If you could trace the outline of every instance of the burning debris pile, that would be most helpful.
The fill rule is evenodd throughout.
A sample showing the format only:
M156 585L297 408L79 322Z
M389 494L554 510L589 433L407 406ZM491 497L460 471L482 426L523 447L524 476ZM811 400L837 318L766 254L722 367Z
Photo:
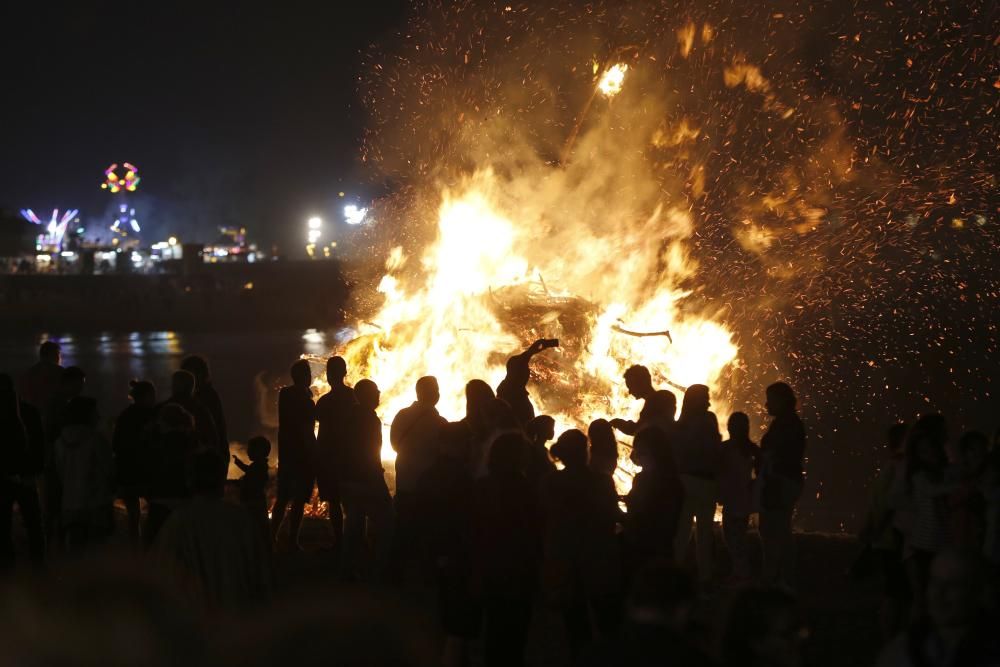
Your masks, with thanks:
M598 219L599 226L580 225L569 234L543 223L547 208L505 210L507 184L488 169L471 176L456 195L446 191L439 213L437 236L418 257L409 257L400 246L391 251L379 289L385 300L377 313L357 325L357 335L340 349L354 378L373 377L383 390L382 414L389 419L413 400L413 387L419 376L436 375L442 388L441 413L452 420L464 417L464 386L468 380L479 377L495 387L503 376L506 359L537 338L559 338L561 347L537 359L531 395L539 411L554 416L562 427L584 427L594 418L633 415L637 408L626 392L621 375L630 364L647 364L660 384L688 385L699 381L716 387L738 354L729 331L710 317L682 309L688 294L666 277L687 270L682 246L691 224L682 211L659 209L639 221L627 214L614 221ZM658 242L646 242L644 226L658 228ZM622 484L627 486L628 473L623 467ZM383 458L393 458L386 443ZM670 333L646 337L642 332Z

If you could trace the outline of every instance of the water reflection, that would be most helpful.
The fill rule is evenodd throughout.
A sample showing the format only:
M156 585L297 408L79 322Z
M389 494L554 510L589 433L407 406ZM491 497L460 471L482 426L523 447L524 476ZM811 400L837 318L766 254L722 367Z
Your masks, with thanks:
M338 339L334 333L311 329L306 331L250 333L206 333L169 331L80 334L52 332L2 338L0 342L0 371L18 375L36 360L38 347L44 340L53 340L61 344L64 365L77 365L87 373L87 393L97 399L103 419L113 417L128 405L128 382L132 379L145 379L154 382L161 400L168 395L171 375L186 354L200 354L209 361L214 382L225 404L231 437L241 442L258 433L267 434L273 421L262 414L272 390L287 382L287 371L291 363L303 354L326 354Z

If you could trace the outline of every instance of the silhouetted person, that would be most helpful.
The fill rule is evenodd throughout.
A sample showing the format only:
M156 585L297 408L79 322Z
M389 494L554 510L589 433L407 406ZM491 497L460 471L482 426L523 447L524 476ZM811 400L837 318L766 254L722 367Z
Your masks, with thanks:
M230 458L230 447L225 416L221 400L214 386L207 361L202 356L192 355L185 358L181 364L181 369L190 372L196 379L194 399L210 413L217 437L217 453L221 461L223 480L228 472L228 465Z
M532 485L536 486L550 473L556 470L546 443L555 437L555 421L550 415L540 415L533 418L524 429L529 444L524 468L527 478Z
M437 379L426 375L418 380L415 387L416 399L410 406L401 410L392 421L390 432L390 443L397 456L395 463L396 483L395 508L397 523L394 535L397 565L404 567L417 556L419 532L417 521L416 492L419 479L433 463L438 453L441 430L446 421L435 409L440 397Z
M989 439L985 434L978 431L968 431L960 437L955 448L955 460L946 471L946 480L955 485L954 489L947 499L949 520L947 542L949 546L957 549L981 552L984 544L987 522L987 505L985 491L985 477L989 453Z
M513 409L503 399L495 398L484 405L485 422L488 434L481 440L474 443L473 455L478 462L474 469L474 476L478 478L486 475L488 471L489 452L494 442L502 435L512 432L524 438L524 430L518 421ZM523 459L522 464L522 471L529 455L530 449L526 447L522 452Z
M318 426L316 464L317 483L321 499L328 503L328 517L332 527L337 552L341 553L343 545L343 520L342 497L339 478L342 453L346 446L347 430L352 412L357 404L353 389L344 383L347 373L346 361L342 357L334 356L327 360L326 375L330 390L318 399L316 406L316 415Z
M86 373L80 368L76 366L70 366L62 369L58 386L45 407L41 408L42 416L47 442L51 445L59 435L65 416L64 412L69 402L74 398L82 395L86 382Z
M183 580L194 585L195 599L210 608L221 607L243 611L247 604L263 602L269 597L272 583L269 553L266 539L246 508L223 501L223 480L218 473L220 466L217 451L205 449L195 456L192 467L192 497L174 510L157 536L154 550L158 560L168 568L175 569Z
M513 432L499 436L490 449L487 475L476 481L474 494L471 499L473 515L472 547L474 588L482 599L485 625L483 647L484 662L489 667L517 667L523 664L540 554L540 539L536 493L527 481L521 468L526 443L523 437Z
M926 595L928 611L885 647L877 663L879 667L956 666L1000 665L1000 646L996 631L996 610L990 601L989 577L978 553L947 550L934 557L930 567Z
M394 519L392 502L385 480L381 458L382 440L382 423L376 412L380 399L380 391L376 384L367 378L355 384L354 391L357 402L350 417L347 443L341 465L341 487L346 516L342 565L343 577L350 579L362 576L361 553L365 539L366 527L374 533L374 564L371 575L373 580L380 581L385 574L392 548Z
M33 406L40 411L45 411L58 390L60 384L63 369L61 365L61 348L59 344L53 341L45 341L40 345L38 361L23 373L19 379L17 389L21 400Z
M247 445L247 453L250 463L243 462L238 456L233 455L233 462L245 475L239 480L240 498L241 504L248 510L261 531L262 536L268 541L270 537L269 522L266 498L266 489L269 479L268 459L271 449L271 445L267 438L260 436L249 438Z
M468 382L465 389L466 401L466 414L462 422L466 427L473 437L485 437L489 430L486 413L489 405L496 397L491 387L484 380L474 379Z
M147 520L143 536L146 544L150 545L172 511L191 496L191 472L195 455L199 447L195 433L193 417L178 404L167 404L159 408L148 453L148 465L145 475L148 485L146 493L149 504Z
M194 431L200 447L211 449L218 454L221 450L218 433L211 412L200 402L195 398L196 378L191 372L184 370L178 370L171 375L171 394L161 405L175 404L183 408L194 419ZM228 462L228 444L225 458Z
M611 423L604 419L596 419L591 422L588 429L588 436L590 443L590 469L610 477L613 475L618 465L618 443Z
M636 435L638 431L647 426L656 426L669 436L673 425L676 408L676 397L667 390L655 390L652 383L650 372L644 365L633 365L626 370L624 374L625 383L630 395L637 399L644 401L638 421L634 421L617 418L610 421L611 425L617 430L628 435Z
M627 665L631 667L712 667L717 664L708 651L707 629L697 621L698 593L689 575L675 566L669 559L652 561L635 574L625 606L625 619L618 641L598 643L578 664L584 667L602 667L606 665Z
M995 568L1000 568L1000 447L994 442L988 459L983 481L983 490L986 502L986 521L983 550L983 554L988 564Z
M684 502L679 519L674 551L676 562L683 563L692 531L692 518L695 522L696 559L699 583L706 584L712 580L714 520L718 490L717 479L721 439L715 414L710 411L709 388L704 385L696 384L690 386L685 393L672 444L674 456L684 491Z
M437 453L440 431L445 422L435 407L440 399L439 387L435 377L426 376L419 379L416 384L416 401L399 412L393 420L390 431L390 443L397 456L395 465L396 471L397 500L413 492L420 477L432 464Z
M634 476L631 488L625 499L627 510L624 533L627 561L631 572L639 571L646 563L656 559L673 560L673 541L684 497L683 488L670 453L666 435L656 427L641 430L633 442L632 461L642 469Z
M895 514L891 496L894 486L904 477L904 452L908 426L903 423L896 423L888 429L885 442L886 455L880 463L880 472L872 488L870 504L859 538L871 549L878 561L883 577L883 597L881 613L883 632L886 637L894 636L901 628L910 604L910 591L903 564L902 535L894 524Z
M759 449L749 436L750 424L748 416L741 412L735 412L730 415L728 422L729 439L722 444L721 458L718 481L719 485L719 497L722 508L723 534L732 564L732 578L735 583L743 583L751 577L748 539L749 519L753 511L753 473Z
M609 476L592 471L588 466L588 439L580 430L572 429L562 433L552 447L552 455L565 466L544 479L542 489L542 500L544 559L543 580L548 601L562 612L569 639L572 657L575 661L592 638L591 613L598 633L605 638L617 631L621 586L621 567L616 536L616 526L619 514L617 493Z
M29 554L33 565L37 568L44 561L45 543L40 504L36 486L36 479L42 468L44 460L44 434L39 413L34 407L20 400L15 391L13 380L9 375L0 374L0 570L13 567L15 560L15 551L12 536L12 519L13 505L17 503L29 544Z
M801 613L794 597L785 590L774 588L749 588L738 593L731 606L723 632L721 651L724 667L797 667L802 664L801 645L807 634L802 622Z
M97 429L99 418L96 400L78 396L70 401L65 410L64 424L54 447L55 467L61 487L61 514L65 530L68 549L78 551L105 540L113 532L114 462L111 444Z
M947 424L943 416L931 414L920 417L909 432L905 456L905 472L899 488L905 496L905 502L901 503L909 515L909 519L903 526L903 548L904 562L912 595L911 620L921 617L926 612L924 594L926 590L931 561L946 545L948 520L947 498L957 487L945 479L947 460L945 448L948 439Z
M532 357L545 349L558 347L558 340L552 339L538 339L523 352L508 359L506 365L506 375L497 388L496 395L511 407L519 425L524 426L535 416L534 408L531 402L527 389L527 385L530 378L530 362Z
M312 378L308 360L300 359L291 366L290 372L292 384L281 389L278 398L278 445L279 449L277 498L272 511L271 527L272 539L276 542L287 508L290 503L288 544L293 548L298 548L298 539L305 506L312 494L315 478L313 463L316 448L315 431L315 407L310 386Z
M462 423L446 423L441 429L438 455L428 470L424 472L417 484L418 512L421 518L420 523L428 556L433 563L438 593L438 612L441 626L447 637L442 663L450 667L465 665L467 661L467 644L479 636L481 628L481 609L470 588L470 534L473 516L469 499L473 497L473 481L468 464L468 433Z
M766 389L766 409L773 419L761 441L761 468L762 484L759 519L759 530L762 542L764 557L763 575L766 582L792 586L794 582L795 548L792 532L792 520L794 509L803 489L803 460L806 443L805 429L796 411L797 400L790 386L778 381Z
M115 459L117 493L124 503L127 511L128 533L132 544L138 544L140 539L140 496L144 494L148 485L146 474L151 441L154 436L154 429L157 416L155 385L147 381L132 381L129 393L132 403L116 418L112 441Z

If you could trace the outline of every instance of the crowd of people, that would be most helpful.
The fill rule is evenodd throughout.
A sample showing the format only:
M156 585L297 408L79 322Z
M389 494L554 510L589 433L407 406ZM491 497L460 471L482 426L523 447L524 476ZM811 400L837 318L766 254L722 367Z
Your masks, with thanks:
M437 412L441 389L432 375L416 381L413 404L390 417L389 444L396 453L393 490L383 468L379 386L368 378L349 386L347 362L334 355L325 367L329 391L316 399L310 362L296 360L278 397L276 492L270 503L272 443L261 435L248 440L245 460L231 453L224 412L205 359L190 355L171 378L170 396L161 402L151 381L133 381L128 405L105 436L82 369L62 366L58 343L43 342L37 362L16 379L0 374L1 501L0 567L14 570L13 507L18 506L32 566L41 572L53 557L92 553L115 531L115 499L123 505L126 540L183 581L206 607L236 609L272 599L274 560L298 550L305 509L316 491L325 503L334 545L331 560L339 581L379 590L423 586L435 589L444 665L464 665L477 650L487 665L523 665L533 611L542 602L561 619L571 664L670 664L797 665L804 628L796 600L796 553L791 522L803 488L806 435L792 387L780 381L767 387L763 399L771 419L759 444L752 440L748 414L732 412L723 439L706 385L688 386L679 404L673 391L655 387L648 368L632 365L623 376L630 395L643 404L637 420L596 418L588 427L555 433L555 419L537 414L528 391L531 358L559 342L541 339L507 362L507 375L496 389L476 378L465 385L466 415L452 423ZM998 526L1000 451L986 436L972 432L952 441L943 417L930 415L889 429L888 459L875 488L856 573L878 569L884 581L885 665L994 664L1000 653L985 624L993 618L991 572L1000 562ZM693 628L692 612L700 598L736 590L725 632L713 643ZM620 497L613 477L626 456L638 469L626 494ZM225 494L230 458L241 472L236 503ZM757 565L753 524L758 528L762 558ZM717 552L724 544L729 566L721 569ZM721 541L717 546L715 519L721 506Z

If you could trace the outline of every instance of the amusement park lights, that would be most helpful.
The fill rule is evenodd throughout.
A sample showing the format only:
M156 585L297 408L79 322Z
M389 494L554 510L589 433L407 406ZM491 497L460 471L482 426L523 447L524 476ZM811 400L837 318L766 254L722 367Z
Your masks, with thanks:
M131 192L135 192L141 179L136 166L125 161L122 165L125 171L124 175L118 176L118 163L113 163L104 171L105 179L100 186L113 194L123 194ZM139 233L141 229L137 221L134 207L130 207L127 203L120 203L119 208L119 213L110 228L112 232L127 235L129 229L135 233Z
M130 163L126 162L122 164L125 171L124 176L119 176L117 172L118 168L118 163L111 164L105 171L105 180L101 185L102 189L107 189L114 194L121 192L123 190L130 192L135 192L141 179L139 175L137 167Z
M141 231L140 227L135 217L135 209L125 204L120 204L119 209L119 215L113 224L110 229L115 232L120 233L127 233L127 228L136 233Z
M53 209L51 217L47 223L42 221L31 209L21 209L20 214L28 221L36 225L44 225L45 233L40 234L38 240L39 245L47 247L54 247L58 251L61 247L69 223L75 219L79 212L77 209L68 210L60 216L58 209Z

